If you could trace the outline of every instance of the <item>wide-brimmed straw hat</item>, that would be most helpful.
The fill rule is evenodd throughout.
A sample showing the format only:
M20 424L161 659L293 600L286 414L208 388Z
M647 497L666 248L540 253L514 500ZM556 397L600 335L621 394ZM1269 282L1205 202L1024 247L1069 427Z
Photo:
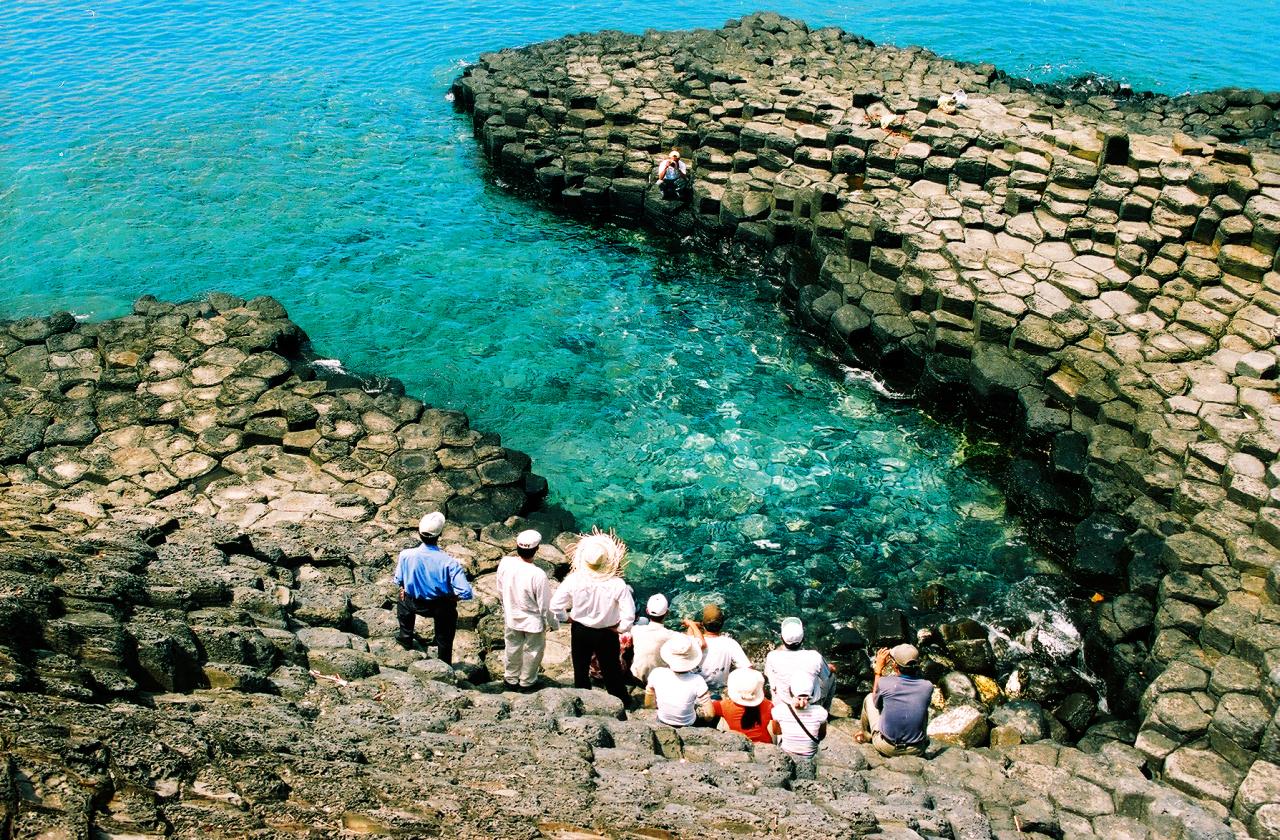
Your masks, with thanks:
M730 673L727 680L726 691L729 699L740 706L749 707L759 706L764 699L765 678L763 674L751 668L737 668Z
M572 570L603 579L621 576L626 562L627 547L615 534L594 530L591 534L583 536L574 546L572 554Z
M672 671L679 673L688 672L698 667L702 657L700 647L691 637L681 634L668 639L663 645L660 652L663 660Z

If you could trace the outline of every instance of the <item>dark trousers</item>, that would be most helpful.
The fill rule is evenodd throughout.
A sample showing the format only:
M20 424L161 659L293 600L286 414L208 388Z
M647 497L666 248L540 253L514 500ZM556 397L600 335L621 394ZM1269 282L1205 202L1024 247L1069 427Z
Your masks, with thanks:
M605 683L606 690L626 703L628 698L621 667L619 638L616 628L595 629L575 622L571 624L571 658L573 663L575 688L591 689L590 665L593 654L597 657Z
M418 598L407 594L402 595L397 603L397 617L399 625L398 639L403 642L412 643L417 615L433 619L435 641L438 648L439 659L447 664L452 664L452 652L457 623L457 603L454 597L427 599Z

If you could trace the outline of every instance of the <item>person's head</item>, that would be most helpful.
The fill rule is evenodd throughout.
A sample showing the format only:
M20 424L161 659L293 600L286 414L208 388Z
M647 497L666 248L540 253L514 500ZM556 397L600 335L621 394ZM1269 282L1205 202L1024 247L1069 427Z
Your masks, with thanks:
M900 673L907 676L918 676L920 671L919 652L917 648L911 644L903 643L890 649L890 655Z
M517 537L516 542L516 550L519 557L526 560L532 560L537 553L542 537L538 531L530 529L521 532Z
M646 603L646 614L652 622L662 623L667 616L669 611L669 603L667 598L662 593L658 593L651 596Z
M679 161L680 157L680 152L676 149L672 149L669 154L669 159L674 162Z
M660 652L661 658L672 671L678 673L684 673L689 672L697 668L701 661L701 651L694 639L684 634L680 634L668 639L663 645Z
M624 543L613 534L595 530L591 533L582 537L573 548L572 570L594 578L605 579L621 576L626 562L627 549Z
M739 668L730 672L726 685L726 694L733 703L743 708L744 711L740 719L742 728L748 729L758 725L762 717L760 707L764 700L765 676L752 668Z
M443 531L446 521L445 516L439 512L430 512L421 518L418 529L420 537L423 543L430 545L436 544Z
M702 613L701 624L705 631L714 634L719 634L722 630L724 622L724 617L721 607L715 604L708 604L704 606Z
M805 673L798 673L791 676L788 686L791 697L791 705L797 709L804 709L809 705L813 689L813 678L811 674Z
M790 650L798 650L802 644L804 639L804 626L800 619L795 617L788 617L783 619L780 626L780 636L785 647Z

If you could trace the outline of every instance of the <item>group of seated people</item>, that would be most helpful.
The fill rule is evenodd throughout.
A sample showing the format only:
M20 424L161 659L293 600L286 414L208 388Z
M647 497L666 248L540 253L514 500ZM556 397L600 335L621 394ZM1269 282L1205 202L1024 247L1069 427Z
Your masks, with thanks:
M655 708L658 722L677 727L715 723L722 729L738 732L754 742L777 744L794 761L797 778L814 778L819 743L826 737L828 717L835 686L835 670L818 651L804 646L804 624L796 617L784 618L780 627L781 645L766 655L762 671L756 670L738 642L723 632L724 614L718 605L706 605L699 621L683 620L684 632L665 626L669 610L667 599L659 593L648 600L646 614L631 630L631 676L645 688L645 706ZM899 686L887 672L895 661L900 674L911 670L919 655L911 645L901 645L876 657L877 686L884 698L869 695L864 720L868 741L885 754L921 754L927 741L923 730L931 684L919 679L919 688ZM911 719L919 718L915 726L900 726L904 719L897 706L905 697ZM892 734L881 733L884 702L889 701L888 723L899 726Z

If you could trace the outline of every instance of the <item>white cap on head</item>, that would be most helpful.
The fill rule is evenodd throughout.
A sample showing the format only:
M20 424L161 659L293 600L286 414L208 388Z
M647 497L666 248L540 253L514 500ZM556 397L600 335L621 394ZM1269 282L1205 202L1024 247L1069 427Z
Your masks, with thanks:
M802 641L804 637L804 626L800 619L793 617L787 617L781 622L780 633L783 642L787 644L796 644Z
M446 521L445 516L439 512L431 512L422 517L418 527L419 533L424 536L431 537L438 537L442 534Z
M793 698L803 697L812 697L814 689L814 681L811 674L803 672L797 672L791 676L788 682L788 686L790 693Z
M652 617L662 617L666 615L669 609L669 602L665 595L661 593L657 593L649 598L646 605L646 614Z
M517 548L526 549L534 549L538 547L542 540L542 536L537 530L529 529L518 534L516 540Z

